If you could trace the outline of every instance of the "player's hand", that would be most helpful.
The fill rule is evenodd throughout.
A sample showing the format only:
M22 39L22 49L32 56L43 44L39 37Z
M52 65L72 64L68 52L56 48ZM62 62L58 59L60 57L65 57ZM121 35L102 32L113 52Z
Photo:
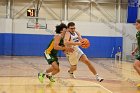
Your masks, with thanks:
M77 42L77 45L80 46L82 45L82 42Z
M131 55L134 56L135 52L134 50L133 52L132 50Z
M65 52L70 53L71 53L75 50L71 47L66 47L65 50Z
M80 40L81 46L80 44L81 48L83 46L85 46L85 42L84 39L82 39Z

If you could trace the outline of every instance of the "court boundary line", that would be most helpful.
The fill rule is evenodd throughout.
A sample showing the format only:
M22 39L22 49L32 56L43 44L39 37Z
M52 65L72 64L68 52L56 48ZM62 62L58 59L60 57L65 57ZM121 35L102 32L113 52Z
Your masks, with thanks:
M102 88L110 93L114 93L112 91L99 84L98 83L94 83L100 86Z

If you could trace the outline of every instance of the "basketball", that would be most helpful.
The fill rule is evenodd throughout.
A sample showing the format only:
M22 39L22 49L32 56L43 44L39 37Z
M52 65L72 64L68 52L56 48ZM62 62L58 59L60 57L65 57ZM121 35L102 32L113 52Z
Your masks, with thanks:
M84 38L83 39L79 41L82 43L81 47L84 48L88 48L90 45L90 43L88 39Z

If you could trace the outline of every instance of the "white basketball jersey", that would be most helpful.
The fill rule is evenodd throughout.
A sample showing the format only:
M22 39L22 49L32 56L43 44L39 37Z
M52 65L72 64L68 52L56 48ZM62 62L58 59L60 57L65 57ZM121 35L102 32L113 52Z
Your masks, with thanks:
M77 64L79 61L80 57L84 54L81 49L80 49L78 45L74 45L76 46L72 46L74 50L72 53L66 54L67 57L71 65L77 65ZM78 34L75 32L74 33L70 33L71 35L70 40L73 42L79 42Z
M75 42L79 42L79 40L78 36L76 32L72 33L74 34L71 33L71 41Z

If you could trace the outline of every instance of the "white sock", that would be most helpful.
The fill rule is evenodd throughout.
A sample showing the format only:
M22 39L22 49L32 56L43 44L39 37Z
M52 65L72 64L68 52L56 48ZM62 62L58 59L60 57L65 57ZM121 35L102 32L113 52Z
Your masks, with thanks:
M72 74L74 73L69 70L69 73Z
M94 76L99 77L99 75L97 74Z

